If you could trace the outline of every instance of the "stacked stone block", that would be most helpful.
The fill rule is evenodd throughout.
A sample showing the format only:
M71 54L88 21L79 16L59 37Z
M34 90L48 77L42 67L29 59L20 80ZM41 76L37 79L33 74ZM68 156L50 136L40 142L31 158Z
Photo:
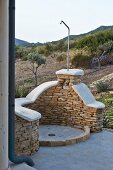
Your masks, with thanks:
M15 150L17 155L30 155L38 150L39 148L39 120L33 121L28 121L17 116L15 116Z

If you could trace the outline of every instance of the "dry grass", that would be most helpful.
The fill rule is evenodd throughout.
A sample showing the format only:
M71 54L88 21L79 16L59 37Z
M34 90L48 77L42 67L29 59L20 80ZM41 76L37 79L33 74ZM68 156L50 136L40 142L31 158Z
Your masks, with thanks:
M56 77L55 72L60 69L65 68L66 68L66 61L59 62L58 63L54 57L49 56L45 65L41 65L39 69L38 70L38 84L40 84L47 81L56 80ZM33 77L32 73L29 68L30 68L30 62L28 61L17 60L16 63L16 84L25 84L29 86L32 86L33 84ZM110 66L102 67L101 70L90 70L92 69L85 70L85 74L82 78L82 82L89 84L97 80L98 80L104 76L105 76L113 72L113 65Z
M55 80L56 78L55 72L60 69L65 68L66 68L66 63L65 61L61 62L60 63L56 61L56 59L50 56L50 57L47 58L47 61L45 65L41 65L38 70L38 81L39 83L37 84L40 84L46 81ZM33 75L30 69L29 70L30 66L30 62L28 61L17 60L16 63L16 84L22 84L26 82L30 82L29 83L33 81Z

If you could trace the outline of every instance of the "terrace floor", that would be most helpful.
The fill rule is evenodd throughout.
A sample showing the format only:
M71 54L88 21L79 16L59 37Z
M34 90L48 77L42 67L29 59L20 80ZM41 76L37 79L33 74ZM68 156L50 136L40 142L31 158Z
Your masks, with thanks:
M76 144L66 146L54 147L40 147L39 151L33 155L31 157L35 163L34 169L35 168L38 170L113 170L113 132L111 132L106 130L101 131L103 132L91 134L90 139L84 142L83 142Z

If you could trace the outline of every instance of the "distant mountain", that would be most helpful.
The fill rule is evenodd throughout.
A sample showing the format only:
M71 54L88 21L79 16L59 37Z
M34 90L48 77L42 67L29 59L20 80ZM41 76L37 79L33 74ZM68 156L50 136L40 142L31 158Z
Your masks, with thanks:
M100 31L111 30L113 29L113 25L111 26L101 26L89 32L77 35L70 35L70 40L74 40L87 35L93 34ZM66 36L65 38L61 39L61 40L65 41L67 38Z
M70 40L75 40L79 38L84 36L93 34L100 31L108 30L112 30L113 28L113 26L101 26L89 32L77 35L70 35ZM34 43L30 43L26 41L18 39L15 39L15 45L26 46L35 46L33 45L40 46L47 44L45 43L39 43L41 42ZM59 41L66 41L67 39L67 37L64 38L57 41L52 41L52 43L55 43Z
M19 46L29 45L30 43L26 41L15 38L15 45L21 45Z
M37 45L35 46L40 46L45 44L39 42L35 43L31 43L26 41L15 38L15 45L18 46L28 46L26 47Z
M92 31L88 32L88 34L92 34L100 31L108 30L112 30L113 29L113 25L111 26L101 26Z

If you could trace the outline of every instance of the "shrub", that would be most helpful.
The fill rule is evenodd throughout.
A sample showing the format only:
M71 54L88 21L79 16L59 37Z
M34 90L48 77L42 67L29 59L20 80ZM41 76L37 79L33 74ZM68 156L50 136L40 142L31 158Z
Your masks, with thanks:
M71 62L73 66L74 65L76 67L80 67L89 68L90 67L91 59L93 57L86 55L84 55L80 53L79 53L75 55L71 58Z
M27 61L28 59L28 55L27 57L26 55L22 57L23 62L24 61Z
M21 58L22 59L26 57L29 53L30 52L30 48L18 46L16 46L15 49L16 58Z
M57 56L56 60L59 62L66 60L66 56L67 57L65 53L61 53L61 54Z
M97 92L100 92L98 93L103 92L107 91L108 87L109 87L108 83L101 81L96 84Z
M24 86L19 86L17 85L15 89L15 97L18 98L23 97L27 97L25 96L29 93L29 89Z
M39 54L44 54L46 57L46 55L48 52L46 48L46 46L41 46L37 47L37 50Z
M111 111L107 112L108 117L109 116L113 116L113 110L109 110Z
M109 117L107 113L104 113L103 116L103 127L106 128L108 127L109 123Z

